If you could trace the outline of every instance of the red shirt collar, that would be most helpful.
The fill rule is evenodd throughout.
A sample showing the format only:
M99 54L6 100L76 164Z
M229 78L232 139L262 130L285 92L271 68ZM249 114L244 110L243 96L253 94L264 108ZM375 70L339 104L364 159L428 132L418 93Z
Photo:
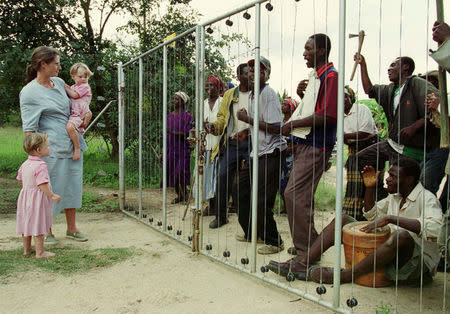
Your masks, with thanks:
M333 67L333 63L331 62L329 62L327 63L317 70L317 76L320 77L325 71L331 67Z

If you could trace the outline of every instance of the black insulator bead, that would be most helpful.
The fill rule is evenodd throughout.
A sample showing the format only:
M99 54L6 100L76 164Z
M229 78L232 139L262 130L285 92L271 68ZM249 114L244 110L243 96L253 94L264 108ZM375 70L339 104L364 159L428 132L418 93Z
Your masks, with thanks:
M268 272L269 270L268 266L262 266L261 268L261 272L264 273Z
M143 214L142 217L143 218L147 218L147 214Z
M206 31L208 34L212 34L213 33L213 29L210 27L209 26L206 30Z
M173 229L171 225L167 226L167 229L170 231Z
M244 265L249 264L249 260L246 256L245 258L241 258L241 263L244 264Z
M271 3L270 2L265 5L265 6L268 11L272 11L273 9L273 7Z
M153 218L149 218L149 222L152 223L153 222Z
M358 302L357 302L356 298L353 297L346 300L348 301L346 302L348 307L352 308L358 305Z
M181 230L177 230L177 235L182 235L182 231Z
M188 236L188 241L192 241L193 239L193 237L192 236Z
M135 210L134 212L136 216L137 215L139 214L139 210Z
M233 22L229 19L227 19L225 23L226 23L226 25L231 27L233 24Z
M289 282L291 282L295 280L295 275L291 272L289 272L286 276L286 280Z
M124 210L128 210L129 208L128 204L127 206L126 204L124 207Z
M226 250L223 252L223 256L226 257L230 257L230 251Z
M245 12L243 15L244 18L248 20L252 17L251 16L248 12Z
M323 285L319 286L316 289L317 294L321 295L326 293L326 287Z
M158 221L157 224L158 226L162 226L162 221Z
M206 246L206 250L212 250L212 245L211 244L207 244Z

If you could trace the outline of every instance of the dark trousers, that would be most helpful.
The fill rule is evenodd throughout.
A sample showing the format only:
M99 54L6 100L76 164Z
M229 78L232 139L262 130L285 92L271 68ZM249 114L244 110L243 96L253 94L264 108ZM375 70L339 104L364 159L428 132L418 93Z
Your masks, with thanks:
M258 170L258 186L257 235L267 244L279 247L282 243L276 224L274 217L273 208L276 196L279 186L279 179L280 171L279 166L285 161L285 152L280 152L277 148L273 153L260 156ZM250 239L251 231L251 189L253 182L251 182L252 172L252 164L250 160L250 168L248 164L238 173L238 182L235 193L238 200L238 219L246 238Z
M436 194L439 188L440 184L442 180L445 175L445 168L446 164L449 154L449 149L445 148L437 148L426 154L425 161L421 163L421 170L420 180L424 187L428 190L435 194Z
M326 151L320 148L301 144L295 149L294 160L289 180L284 193L287 214L291 235L295 248L300 251L307 252L308 246L314 242L318 235L314 225L314 196L317 186L322 174L325 170L331 155L331 150Z
M225 152L220 156L218 168L218 174L215 201L216 199L216 219L222 221L226 220L227 214L227 206L232 189L234 177L241 161L244 160L248 161L249 153L251 146L251 142L249 138L247 138L240 143L239 142L228 140Z

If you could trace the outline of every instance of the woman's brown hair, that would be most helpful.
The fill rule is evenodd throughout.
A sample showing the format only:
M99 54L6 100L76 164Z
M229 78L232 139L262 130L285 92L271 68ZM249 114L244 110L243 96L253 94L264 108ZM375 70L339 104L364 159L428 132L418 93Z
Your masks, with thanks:
M59 51L51 47L43 46L35 48L32 54L30 63L27 67L26 71L27 77L27 82L29 82L36 78L38 72L40 68L41 61L48 63L52 62L59 55Z

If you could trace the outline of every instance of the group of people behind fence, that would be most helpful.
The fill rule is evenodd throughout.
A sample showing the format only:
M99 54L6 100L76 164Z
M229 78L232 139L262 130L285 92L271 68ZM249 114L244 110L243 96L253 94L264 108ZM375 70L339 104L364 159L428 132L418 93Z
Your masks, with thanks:
M332 44L326 34L314 34L306 39L303 55L310 72L307 78L300 81L296 90L301 101L288 97L281 102L277 94L268 83L272 69L270 60L260 57L260 73L255 73L255 59L238 66L236 72L238 86L226 90L226 85L218 75L210 75L206 81L207 98L204 103L204 128L207 134L206 138L203 195L210 202L202 215L215 215L208 228L215 229L227 224L230 209L235 210L243 233L235 235L238 241L251 242L251 193L253 185L257 184L257 237L259 254L272 254L284 250L284 242L278 231L274 215L275 198L278 192L288 219L293 245L287 252L295 256L286 262L270 261L267 269L283 276L291 272L298 278L333 283L333 268L314 265L324 251L334 243L334 220L319 235L314 224L314 195L322 175L331 165L330 158L336 142L337 122L338 72L328 59ZM344 90L344 142L348 148L346 191L343 203L343 225L356 221L369 220L362 232L372 232L375 228L388 225L391 230L390 239L353 268L354 274L359 275L372 271L375 259L378 267L386 267L386 278L409 282L419 282L421 278L432 278L439 263L442 270L447 269L443 252L448 252L448 210L446 215L448 195L448 181L438 202L437 195L441 181L448 172L449 149L440 144L439 78L435 70L418 76L414 75L415 65L413 58L404 56L396 57L388 67L389 84L372 84L364 56L358 53L353 57L359 64L364 92L382 107L389 125L386 138L380 138L371 110L363 104L357 102L355 92L347 85ZM187 140L191 115L186 112L180 128L173 127L169 121L174 113L168 116L168 135L185 148L184 157L176 155L171 167L169 158L169 177L177 175L178 164L184 163L185 174L181 176L182 193L173 202L186 201L190 153ZM433 39L440 44L439 50L432 55L447 71L450 52L450 29L447 24L436 22L433 28ZM252 182L253 155L258 153L258 182ZM252 142L255 138L253 125L256 111L258 116L257 152L253 149ZM185 105L188 98L182 91L174 95L174 106L181 100ZM352 277L348 269L341 271L341 282L349 282ZM389 161L388 177L384 188L384 170ZM259 80L260 90L254 91L255 80ZM395 251L402 252L397 259ZM259 107L255 110L257 96Z

